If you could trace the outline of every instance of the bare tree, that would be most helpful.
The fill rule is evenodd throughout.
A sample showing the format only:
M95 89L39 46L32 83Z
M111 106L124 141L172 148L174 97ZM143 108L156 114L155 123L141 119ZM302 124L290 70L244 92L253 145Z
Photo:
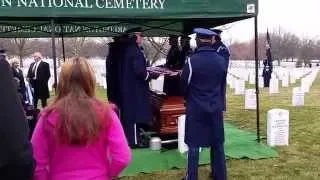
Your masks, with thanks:
M283 52L286 59L291 59L292 63L295 57L296 58L298 55L298 53L300 45L300 39L295 35L291 33L286 33L283 38L284 38L284 45Z
M107 46L109 43L113 41L112 38L108 37L102 37L98 39L98 43L104 45L102 46Z
M10 56L14 55L16 50L15 46L10 39L4 38L0 38L0 47L5 49L7 50L7 54Z
M315 51L314 49L315 53L315 59L318 59L320 62L320 40L317 40L315 43Z
M309 39L303 39L301 45L300 50L299 59L303 61L305 65L310 64L312 59L315 59L316 57L316 43L313 41Z
M161 58L166 56L169 48L168 45L168 39L170 38L164 37L147 37L145 42L144 45L145 50L145 54L150 64L154 64L155 62Z
M31 49L29 45L31 41L31 39L29 38L15 38L10 42L12 42L15 48L15 54L17 54L20 60L20 66L23 67L23 58L27 55L29 55L32 51L32 47Z
M86 37L78 37L76 38L67 38L65 39L66 45L68 49L72 54L72 56L77 56L82 52L80 52L84 45L87 39Z

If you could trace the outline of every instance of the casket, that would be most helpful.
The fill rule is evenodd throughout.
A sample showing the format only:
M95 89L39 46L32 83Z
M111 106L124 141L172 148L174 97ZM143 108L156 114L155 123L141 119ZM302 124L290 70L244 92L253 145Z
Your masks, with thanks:
M185 114L184 98L179 96L164 96L158 95L155 93L150 97L152 97L152 101L154 120L155 127L157 132L161 135L177 134L178 130L178 117Z

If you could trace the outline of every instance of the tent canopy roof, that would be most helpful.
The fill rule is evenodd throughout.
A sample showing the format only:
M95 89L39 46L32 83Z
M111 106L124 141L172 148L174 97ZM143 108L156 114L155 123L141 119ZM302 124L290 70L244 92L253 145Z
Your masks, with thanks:
M137 26L141 27L147 36L166 36L169 34L175 34L190 33L193 27L213 27L236 21L253 17L257 14L257 0L2 0L0 3L0 37L47 37L51 35L52 26L51 28L50 20L54 18L56 26L55 31L57 35L62 35L71 37L78 36L89 36L93 37L106 36L114 36L124 32L126 30Z

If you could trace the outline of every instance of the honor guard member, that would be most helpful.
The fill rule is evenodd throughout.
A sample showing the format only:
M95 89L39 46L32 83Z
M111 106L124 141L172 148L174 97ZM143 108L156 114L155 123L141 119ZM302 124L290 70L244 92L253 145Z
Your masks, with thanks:
M126 136L131 147L137 147L139 144L139 132L140 128L144 127L152 122L152 113L150 101L150 97L149 82L150 78L154 78L158 77L154 74L147 73L147 63L144 55L141 50L142 42L143 37L142 36L141 28L135 28L127 31L129 38L127 46L124 51L124 57L123 68L121 84L121 104L122 108L121 113L121 118L123 122Z
M184 92L186 104L185 143L189 146L188 157L188 167L186 180L197 180L198 175L199 147L211 147L211 164L214 180L226 180L226 171L224 147L224 136L223 111L224 107L222 86L226 78L226 74L227 70L226 61L220 56L216 52L212 47L212 36L217 35L213 31L201 28L193 29L195 34L196 32L197 51L188 59L181 76L182 86Z
M229 64L230 54L229 50L226 45L222 42L221 37L222 30L218 29L213 29L211 30L217 34L218 35L213 36L213 43L212 47L216 50L217 53L223 57L226 62L226 68L228 69ZM227 84L226 79L222 88L224 89L223 101L224 99L224 111L226 111L226 88Z
M268 63L266 59L263 61L264 66L263 70L263 74L262 75L264 79L264 87L269 87L270 83L270 80L272 75L272 71L271 67Z
M212 47L216 50L216 52L220 55L227 61L227 65L229 65L230 54L229 50L226 45L222 42L221 37L222 30L218 29L213 29L211 30L217 34L218 35L213 36L213 43Z

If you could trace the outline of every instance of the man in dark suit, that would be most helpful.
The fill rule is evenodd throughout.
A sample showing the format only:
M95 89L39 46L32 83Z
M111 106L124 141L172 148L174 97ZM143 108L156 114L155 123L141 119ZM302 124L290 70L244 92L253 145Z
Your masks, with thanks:
M186 108L185 142L189 146L188 157L188 163L187 180L196 180L198 176L199 147L211 147L211 167L213 170L213 176L215 180L226 180L226 170L224 148L224 132L223 115L224 103L223 99L224 91L222 87L226 78L227 70L226 62L212 47L212 36L217 34L207 29L197 28L193 31L197 34L197 50L187 61L182 73L182 88L185 92Z
M14 81L12 76L12 72L8 63L6 60L3 49L0 49L0 100L0 111L1 109L0 118L0 180L31 180L33 174L34 166L34 162L32 152L32 148L31 144L28 139L28 130L27 121L24 114L20 100L17 95L17 90L14 84Z
M34 107L37 108L38 99L41 99L42 107L45 107L47 104L47 100L50 96L49 94L48 81L50 77L50 73L49 64L43 61L42 60L42 56L40 52L36 52L33 56L35 62L31 64L28 73L27 77L34 90Z

